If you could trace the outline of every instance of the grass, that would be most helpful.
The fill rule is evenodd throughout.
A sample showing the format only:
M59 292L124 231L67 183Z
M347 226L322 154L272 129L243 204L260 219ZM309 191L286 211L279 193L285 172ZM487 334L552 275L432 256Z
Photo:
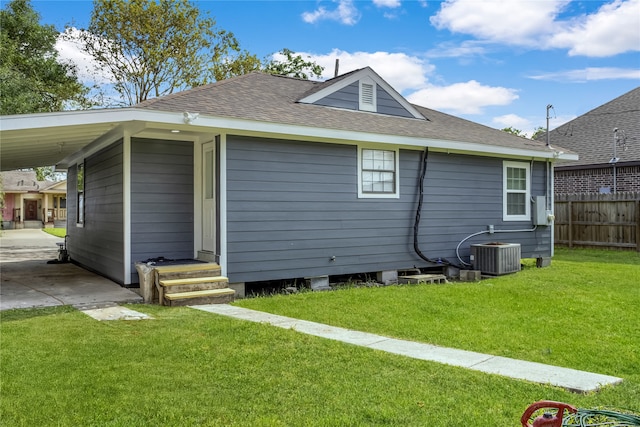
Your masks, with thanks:
M51 235L58 237L64 238L66 235L66 228L43 228L42 231Z
M236 305L394 336L606 373L626 378L623 384L586 395L576 395L560 389L383 353L267 326L222 317L186 308L172 308L144 305L130 307L156 317L149 321L98 322L69 307L0 312L0 387L0 425L13 426L150 426L371 426L516 426L525 406L539 399L558 400L589 408L604 406L640 412L639 332L640 291L636 279L640 262L637 253L561 250L550 268L536 269L529 265L523 272L474 284L348 288L334 292L312 293L243 300Z

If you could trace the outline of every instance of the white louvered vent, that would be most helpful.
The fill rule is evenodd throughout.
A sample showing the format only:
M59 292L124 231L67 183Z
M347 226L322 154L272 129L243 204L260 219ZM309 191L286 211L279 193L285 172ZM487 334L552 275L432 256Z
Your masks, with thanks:
M373 112L377 111L376 106L376 89L375 82L367 80L360 80L360 90L359 109L365 111L369 111Z
M373 105L374 101L373 100L373 85L369 84L363 84L362 87L361 97L361 101L364 105L365 104Z

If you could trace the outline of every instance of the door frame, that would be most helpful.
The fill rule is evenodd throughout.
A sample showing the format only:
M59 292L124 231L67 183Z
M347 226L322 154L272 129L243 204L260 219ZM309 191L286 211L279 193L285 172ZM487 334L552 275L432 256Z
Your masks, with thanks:
M201 146L201 187L200 191L201 205L201 231L202 235L200 247L201 251L218 255L218 241L217 237L218 231L217 220L218 178L217 180L216 140L204 142ZM210 239L206 235L208 230L211 234ZM209 178L212 182L207 182ZM211 168L210 172L207 168Z

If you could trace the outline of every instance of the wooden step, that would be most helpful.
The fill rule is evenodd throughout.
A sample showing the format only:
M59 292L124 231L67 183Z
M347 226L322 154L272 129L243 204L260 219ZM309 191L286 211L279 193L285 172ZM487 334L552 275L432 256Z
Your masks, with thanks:
M184 264L174 265L158 266L154 267L158 278L163 280L166 279L173 279L208 276L206 277L219 276L221 273L221 267L215 263L194 263L192 264Z
M446 276L441 274L419 274L421 275L399 276L398 279L399 283L404 284L420 284L425 283L436 284L447 283Z
M195 305L204 304L222 304L234 301L235 290L228 288L224 288L222 289L214 289L166 294L164 297L166 305L173 306Z
M194 291L212 289L219 289L228 287L228 277L220 276L211 277L207 276L208 277L197 277L173 279L160 279L159 282L160 286L163 287L164 294L176 293Z

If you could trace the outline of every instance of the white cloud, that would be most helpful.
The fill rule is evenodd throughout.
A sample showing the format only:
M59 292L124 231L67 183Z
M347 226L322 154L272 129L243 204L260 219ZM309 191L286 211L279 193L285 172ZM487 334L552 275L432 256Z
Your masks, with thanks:
M396 8L401 6L401 1L399 0L373 0L373 3L378 7Z
M55 47L61 60L73 64L77 67L78 79L86 85L101 85L113 83L111 76L106 70L102 70L92 57L82 50L80 38L83 31L75 28L68 28L65 33L60 33L57 39Z
M339 74L344 74L351 71L369 66L373 69L398 92L402 92L424 87L427 83L429 75L434 71L435 67L422 59L402 53L374 52L356 52L352 53L335 49L328 54L296 53L308 58L325 68L322 77L326 79L334 77L335 61L339 58Z
M640 51L640 0L633 0L625 1L617 0L611 3L603 5L596 14L585 16L570 23L560 32L553 35L549 42L552 47L569 48L569 55L573 56L580 55L592 57L605 57L631 51Z
M460 45L456 45L449 43L442 43L427 52L427 56L431 58L453 58L477 56L481 56L486 54L487 48L477 41L463 41Z
M481 41L485 42L545 49L567 49L569 54L573 56L603 57L616 55L621 53L640 50L640 0L613 0L605 4L594 13L581 15L568 20L561 19L560 15L571 0L549 0L543 1L511 0L478 1L470 0L445 0L436 14L429 19L436 28L469 35Z
M312 12L305 12L301 15L303 20L308 23L315 23L322 20L334 20L346 25L355 25L359 20L361 15L351 0L337 0L338 5L336 9L332 10L328 10L322 6Z
M567 82L582 82L612 79L640 79L640 69L619 68L609 67L590 67L582 69L544 73L528 76L536 80L543 80Z
M484 108L490 106L500 106L507 105L519 98L516 90L508 88L485 86L474 80L466 82L453 84L449 86L431 86L418 90L406 97L410 102L430 108L438 110L445 110L457 114L481 114Z
M537 41L540 34L552 31L554 18L567 2L566 0L531 1L503 0L495 1L455 0L446 0L442 5L438 13L430 18L431 23L438 29L447 29L452 32L468 34L487 41L521 45L534 45Z
M492 123L496 124L497 127L501 129L508 127L512 127L524 131L531 127L531 122L527 119L519 116L515 114L507 114L505 115L499 116L492 118Z

